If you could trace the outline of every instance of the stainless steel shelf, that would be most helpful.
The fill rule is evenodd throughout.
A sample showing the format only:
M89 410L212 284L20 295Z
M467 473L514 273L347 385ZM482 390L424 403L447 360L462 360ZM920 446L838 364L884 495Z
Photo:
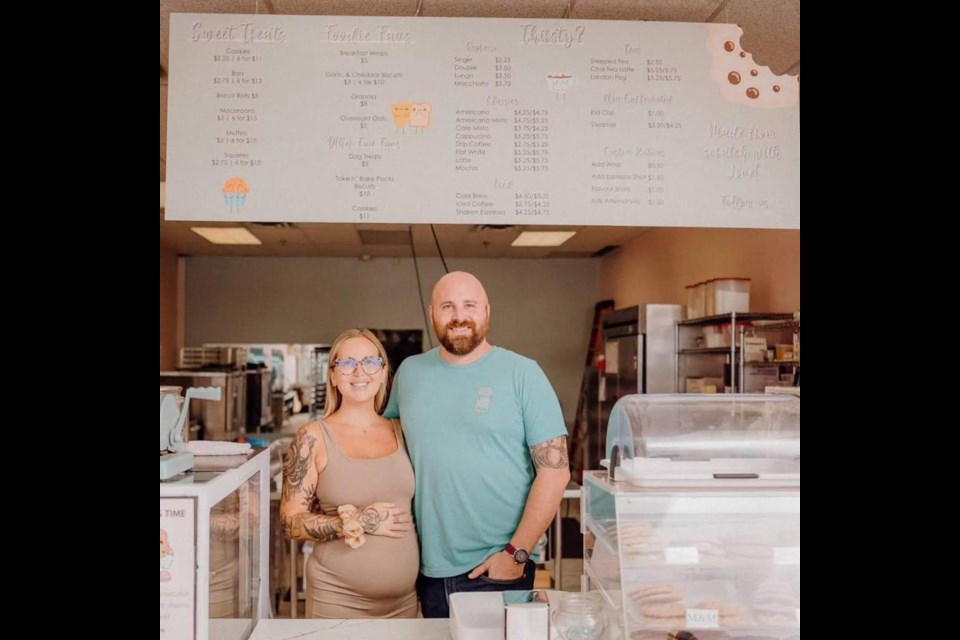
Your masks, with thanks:
M748 322L756 320L772 320L793 321L793 313L773 313L751 312L739 313L738 311L735 315L737 322ZM703 317L681 321L678 324L682 326L701 326L717 324L729 323L734 315L733 313L723 314Z
M715 354L728 354L732 351L730 346L724 346L726 347L698 348L682 349L678 352L682 355ZM739 347L734 347L735 352L739 350Z
M757 331L767 331L790 330L798 330L800 327L800 321L791 320L790 321L759 324L752 324L752 330Z
M677 375L676 390L683 389L683 379L688 371L695 371L699 375L706 375L707 370L713 368L693 364L695 360L686 356L726 354L724 367L730 367L719 370L726 384L732 381L734 392L743 392L747 367L757 367L770 364L799 366L799 360L793 360L770 362L744 362L743 344L748 330L751 334L775 331L788 331L799 332L799 322L792 313L733 312L687 320L678 322L676 326L676 371ZM697 341L692 340L693 332L704 332L703 327L716 327L721 326L735 344L721 347L692 347ZM730 373L735 367L738 374Z

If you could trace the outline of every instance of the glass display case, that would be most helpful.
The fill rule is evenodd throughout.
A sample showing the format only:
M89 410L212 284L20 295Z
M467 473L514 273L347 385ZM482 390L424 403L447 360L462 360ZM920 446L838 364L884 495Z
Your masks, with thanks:
M611 479L637 481L644 479L649 483L686 479L689 484L727 472L766 475L778 483L785 479L783 474L790 474L799 487L800 451L800 399L795 397L760 394L676 394L636 395L622 397L612 409L607 428L606 459Z
M782 640L800 638L800 534L799 399L786 396L635 396L620 399L610 416L608 447L614 479L605 470L585 473L581 520L584 533L584 590L599 590L622 628L622 637L632 640L763 638Z
M256 450L243 456L196 456L193 471L160 483L160 640L187 640L246 639L251 635L259 619L269 615L268 581L269 505L269 451Z

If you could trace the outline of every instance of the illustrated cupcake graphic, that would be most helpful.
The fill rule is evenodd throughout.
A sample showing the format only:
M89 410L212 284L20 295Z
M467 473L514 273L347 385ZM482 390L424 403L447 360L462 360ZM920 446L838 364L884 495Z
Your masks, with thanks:
M224 202L231 213L239 213L239 208L244 205L246 197L250 190L246 182L242 178L234 177L227 180L222 187L222 191L224 198Z

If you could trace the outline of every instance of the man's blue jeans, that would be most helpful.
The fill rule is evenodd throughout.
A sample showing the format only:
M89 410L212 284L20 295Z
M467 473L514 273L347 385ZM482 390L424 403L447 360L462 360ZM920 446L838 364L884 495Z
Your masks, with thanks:
M417 588L423 618L444 618L449 617L449 595L458 592L491 592L513 590L532 590L534 584L536 565L532 560L528 560L525 566L523 575L518 580L506 581L493 580L484 575L472 580L467 577L469 572L457 576L446 578L433 578L420 574L417 581Z

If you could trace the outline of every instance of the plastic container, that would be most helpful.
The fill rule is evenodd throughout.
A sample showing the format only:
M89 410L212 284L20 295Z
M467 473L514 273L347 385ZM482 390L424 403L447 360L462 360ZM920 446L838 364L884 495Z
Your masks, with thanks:
M731 326L728 322L723 324L709 325L703 327L704 347L709 348L730 347L732 343Z
M719 278L712 281L712 288L711 297L713 301L713 312L707 315L722 314L734 312L743 313L750 312L750 278Z
M700 282L694 285L695 295L695 313L694 318L702 317L705 315L706 303L706 282Z
M699 317L697 314L697 284L685 286L686 294L686 319L693 319Z

